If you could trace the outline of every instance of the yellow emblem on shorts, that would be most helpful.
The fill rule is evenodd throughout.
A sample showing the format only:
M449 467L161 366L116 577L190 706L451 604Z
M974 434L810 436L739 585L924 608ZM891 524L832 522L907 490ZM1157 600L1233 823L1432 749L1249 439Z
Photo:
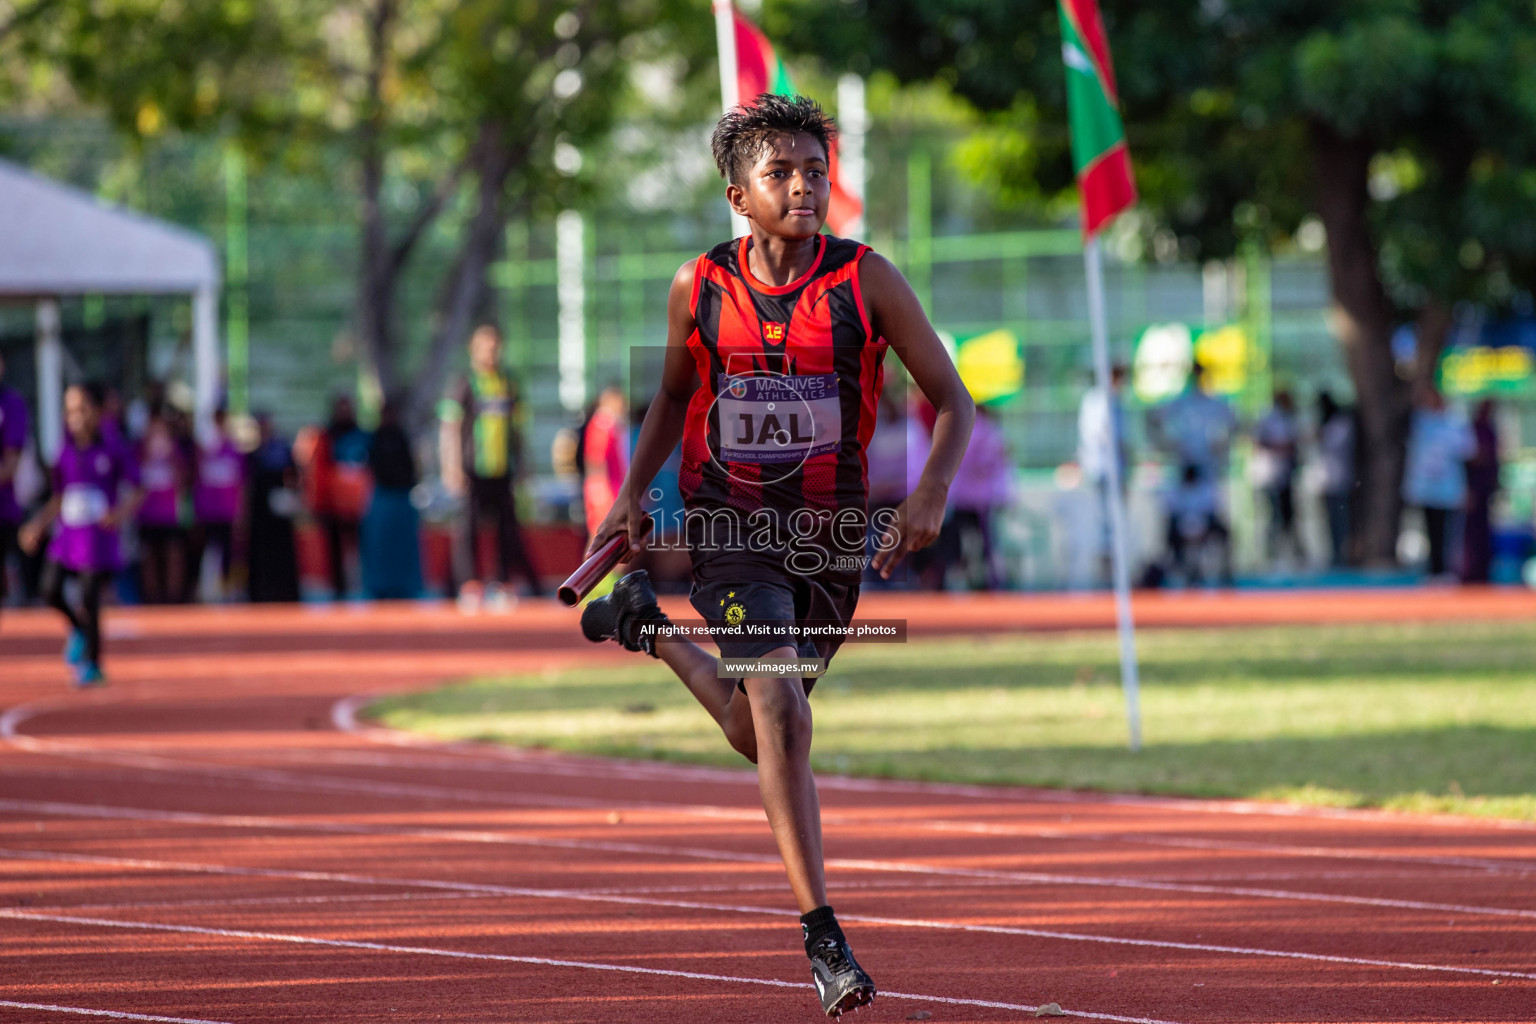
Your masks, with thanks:
M734 602L725 609L724 616L724 620L727 625L734 626L740 625L744 620L746 616L746 610L743 604L739 602Z

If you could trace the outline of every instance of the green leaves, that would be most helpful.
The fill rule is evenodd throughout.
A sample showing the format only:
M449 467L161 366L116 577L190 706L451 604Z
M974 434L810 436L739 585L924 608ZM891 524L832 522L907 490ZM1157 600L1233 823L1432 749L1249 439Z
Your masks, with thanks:
M1295 89L1302 111L1327 122L1345 136L1387 136L1401 129L1426 109L1439 67L1441 45L1429 28L1399 15L1347 23L1336 31L1322 30L1308 34L1294 47Z

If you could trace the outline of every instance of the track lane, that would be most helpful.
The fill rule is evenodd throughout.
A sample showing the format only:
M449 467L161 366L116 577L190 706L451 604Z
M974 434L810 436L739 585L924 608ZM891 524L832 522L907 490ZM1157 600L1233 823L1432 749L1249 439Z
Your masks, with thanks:
M435 673L504 670L510 658L560 665L586 652L548 646L560 619L539 610L527 635L499 639L486 624L430 615L422 640L398 638L414 615L387 608L375 616L237 615L174 626L151 615L123 645L121 683L103 695L59 695L9 673L0 686L10 738L0 757L0 862L0 956L21 956L46 979L12 1001L88 1009L110 975L124 1011L167 1014L166 993L182 991L184 1020L423 1019L572 1020L816 1018L778 869L749 773L433 744L366 729L335 731L360 678L384 690L428 682ZM1536 830L1512 825L1253 805L829 779L823 786L836 903L882 982L932 1001L933 1020L1019 1020L1045 1000L1110 1019L1179 1021L1521 1019L1533 992L1531 888ZM748 973L771 984L749 998L719 978ZM167 639L192 633L202 648L165 656ZM210 652L236 655L210 673L197 668ZM913 1010L890 1001L875 1016L899 1020ZM259 1018L235 994L262 991ZM120 963L137 964L139 983L124 982ZM187 988L189 963L207 977ZM682 971L659 976L610 966Z

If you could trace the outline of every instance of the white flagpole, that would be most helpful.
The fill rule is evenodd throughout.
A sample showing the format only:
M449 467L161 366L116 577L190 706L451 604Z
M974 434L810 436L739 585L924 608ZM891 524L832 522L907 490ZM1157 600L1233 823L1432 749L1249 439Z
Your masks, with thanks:
M1139 675L1130 598L1127 517L1122 488L1121 444L1116 432L1113 407L1114 397L1109 357L1100 242L1096 234L1088 240L1084 251L1093 355L1097 385L1106 398L1106 413L1109 417L1110 450L1107 464L1109 469L1106 502L1110 516L1115 601L1123 688L1126 702L1130 749L1137 752L1141 747L1141 722L1139 696Z
M839 133L838 145L841 177L844 188L863 205L866 199L865 140L869 122L864 78L856 74L848 73L839 77L837 85L837 109ZM843 225L840 234L848 238L862 239L865 233L865 217L862 213L847 225Z
M738 92L738 66L735 41L735 16L732 0L713 0L713 10L715 18L722 98L722 112L728 112L741 102ZM747 220L733 211L731 217L733 237L738 237L748 234L750 230Z

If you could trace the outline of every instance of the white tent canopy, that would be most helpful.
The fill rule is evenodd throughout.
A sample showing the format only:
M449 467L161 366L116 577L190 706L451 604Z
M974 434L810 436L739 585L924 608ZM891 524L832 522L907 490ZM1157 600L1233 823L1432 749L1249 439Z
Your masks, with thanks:
M40 452L49 459L57 452L61 437L62 348L58 299L65 296L111 294L190 295L193 305L194 384L199 422L205 422L216 400L219 380L217 317L220 274L216 251L206 237L99 201L93 196L34 174L17 165L0 160L0 297L26 298L37 301L37 349Z

